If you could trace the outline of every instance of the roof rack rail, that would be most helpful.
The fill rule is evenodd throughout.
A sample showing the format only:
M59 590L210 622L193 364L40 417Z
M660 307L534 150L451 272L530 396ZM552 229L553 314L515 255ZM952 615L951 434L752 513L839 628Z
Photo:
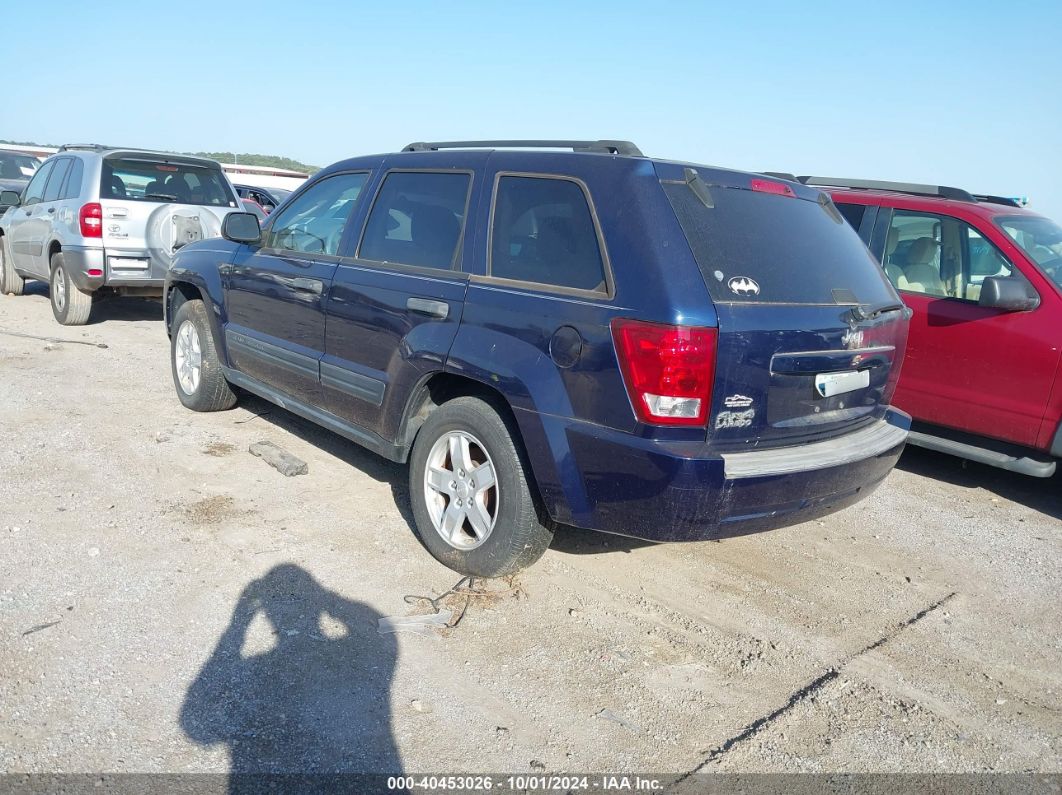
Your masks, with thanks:
M639 157L645 156L634 143L627 141L613 140L582 141L578 140L482 140L478 141L416 142L407 145L401 151L405 152L426 151L436 151L442 149L473 148L545 148L568 149L579 152L594 152Z
M1025 201L1024 197L1019 198L1015 197L1004 197L986 194L975 194L974 197L977 201L982 202L1005 205L1015 207L1025 207Z
M960 201L973 202L978 200L967 191L960 188L913 183L906 183L870 180L860 180L810 176L799 176L798 181L805 184L821 187L837 187L859 189L889 191L916 195L933 196Z

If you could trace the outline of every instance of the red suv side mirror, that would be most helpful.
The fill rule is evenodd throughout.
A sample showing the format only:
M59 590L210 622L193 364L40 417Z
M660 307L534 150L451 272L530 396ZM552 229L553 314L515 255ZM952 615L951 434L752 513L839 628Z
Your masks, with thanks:
M1019 277L1004 277L994 276L985 278L982 284L979 302L980 306L1000 309L1006 311L1029 311L1037 308L1040 303L1040 297L1029 283Z

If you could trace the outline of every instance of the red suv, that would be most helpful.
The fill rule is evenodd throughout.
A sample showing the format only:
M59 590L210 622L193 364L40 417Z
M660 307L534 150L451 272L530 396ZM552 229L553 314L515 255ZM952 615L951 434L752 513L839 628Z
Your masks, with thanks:
M971 194L961 189L936 186L803 177L798 181L827 189L842 214L857 230L913 312L907 353L894 403L916 419L909 442L1025 474L1050 478L1062 453L1062 228L1052 221L1023 208L1019 200Z

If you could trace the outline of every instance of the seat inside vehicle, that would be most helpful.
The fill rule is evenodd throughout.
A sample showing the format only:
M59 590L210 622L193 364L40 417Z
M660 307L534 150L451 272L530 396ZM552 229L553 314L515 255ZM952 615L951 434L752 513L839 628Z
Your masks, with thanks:
M931 237L920 237L914 241L907 252L907 264L904 268L901 287L908 290L943 296L947 294L939 269L939 243Z

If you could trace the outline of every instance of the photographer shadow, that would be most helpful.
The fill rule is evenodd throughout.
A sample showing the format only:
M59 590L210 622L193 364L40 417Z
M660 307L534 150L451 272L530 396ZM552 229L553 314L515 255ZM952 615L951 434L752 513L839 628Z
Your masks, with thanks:
M331 777L351 784L350 774L401 774L401 761L391 733L389 691L397 654L395 636L376 633L378 614L367 606L344 598L322 587L307 571L293 564L282 564L247 586L237 602L230 623L186 694L179 721L186 735L200 745L227 744L230 754L229 792L260 792L276 784L278 773L290 784L303 779L302 789L313 789ZM265 619L270 630L247 632L259 615ZM271 631L272 649L247 654L244 645L268 645Z

